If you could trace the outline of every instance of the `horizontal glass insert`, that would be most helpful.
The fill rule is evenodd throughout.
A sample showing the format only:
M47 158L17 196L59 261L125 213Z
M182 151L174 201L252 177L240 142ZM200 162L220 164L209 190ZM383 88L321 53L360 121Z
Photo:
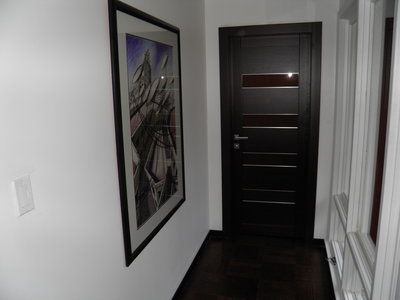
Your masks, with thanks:
M242 126L246 127L250 126L273 127L298 127L298 114L242 114Z
M242 200L242 202L247 203L253 203L266 204L270 204L287 205L294 205L297 203L293 202L284 202L274 201L270 201L264 200L266 201L254 200Z
M292 190L284 190L262 189L242 189L240 195L241 199L247 200L260 201L270 201L290 203L297 203L297 195L296 191Z
M278 74L274 73L272 74L242 74L242 86L246 88L250 88L281 87L298 87L299 83L299 73L284 73Z
M293 165L272 165L256 164L242 164L243 167L257 167L274 168L297 168L297 166Z

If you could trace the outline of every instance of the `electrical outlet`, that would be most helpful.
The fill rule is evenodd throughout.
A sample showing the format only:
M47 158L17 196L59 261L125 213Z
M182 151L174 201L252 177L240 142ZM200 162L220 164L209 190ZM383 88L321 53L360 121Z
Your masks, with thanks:
M18 215L21 216L25 214L34 209L34 205L33 196L30 177L29 175L19 178L14 181L14 186L16 194L18 211Z

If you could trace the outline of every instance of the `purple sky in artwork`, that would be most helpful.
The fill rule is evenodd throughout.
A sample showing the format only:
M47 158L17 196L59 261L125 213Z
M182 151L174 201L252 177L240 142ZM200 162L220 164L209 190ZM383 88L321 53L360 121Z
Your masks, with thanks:
M127 57L128 71L128 78L130 79L133 75L138 67L143 61L145 52L149 49L151 54L152 77L154 78L160 76L159 72L160 70L160 64L165 56L169 57L166 69L168 73L162 75L172 75L172 51L173 47L165 44L142 38L127 34L126 37Z

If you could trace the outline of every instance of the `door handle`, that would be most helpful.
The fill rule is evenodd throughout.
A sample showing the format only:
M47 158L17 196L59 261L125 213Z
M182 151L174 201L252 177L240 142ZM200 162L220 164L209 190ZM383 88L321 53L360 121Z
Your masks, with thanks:
M239 134L234 134L233 140L236 141L242 140L246 140L249 138L244 136L239 136Z

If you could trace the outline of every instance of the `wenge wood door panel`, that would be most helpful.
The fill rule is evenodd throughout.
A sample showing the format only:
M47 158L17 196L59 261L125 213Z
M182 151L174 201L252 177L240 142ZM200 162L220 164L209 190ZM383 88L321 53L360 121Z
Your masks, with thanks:
M241 147L242 151L247 152L275 153L298 153L293 150L296 146L298 142L298 133L296 129L256 128L246 128L242 127L240 130L240 135L248 137L246 141L241 143Z
M242 232L262 233L286 236L293 236L296 232L296 226L303 227L301 218L302 204L301 185L305 185L303 178L307 175L303 164L299 164L299 160L304 159L306 154L305 145L309 115L307 111L310 81L309 46L310 40L308 35L300 34L290 35L268 35L253 37L243 36L236 41L233 53L233 80L235 84L233 98L233 132L248 139L235 141L237 149L234 153L234 170L238 173L235 177L235 203L237 211L237 229Z
M296 190L279 190L265 189L261 189L243 188L241 194L241 199L248 200L252 200L266 202L272 202L293 203L296 201Z
M298 113L298 105L297 101L298 93L298 89L293 89L288 88L284 89L243 89L241 92L243 98L246 102L246 105L242 107L243 113L246 114L256 111L260 114L275 114L290 113L294 114Z
M313 234L318 148L321 39L322 23L287 24L233 27L220 28L221 104L221 130L223 198L223 225L225 233L252 233L281 236L290 236L312 238Z
M297 175L298 171L297 168L287 167L281 167L278 165L257 165L253 166L249 165L242 165L242 172L241 188L265 189L282 190L296 190L297 186Z
M275 153L253 152L242 152L242 159L244 164L260 164L269 165L273 164L282 165L288 165L292 166L297 165L298 161L297 160L297 154L295 153Z
M244 202L242 205L243 212L243 216L242 223L249 225L255 225L269 227L273 227L279 225L279 227L284 226L295 226L295 206L290 204L283 205L274 203L265 203L261 204L254 202Z

